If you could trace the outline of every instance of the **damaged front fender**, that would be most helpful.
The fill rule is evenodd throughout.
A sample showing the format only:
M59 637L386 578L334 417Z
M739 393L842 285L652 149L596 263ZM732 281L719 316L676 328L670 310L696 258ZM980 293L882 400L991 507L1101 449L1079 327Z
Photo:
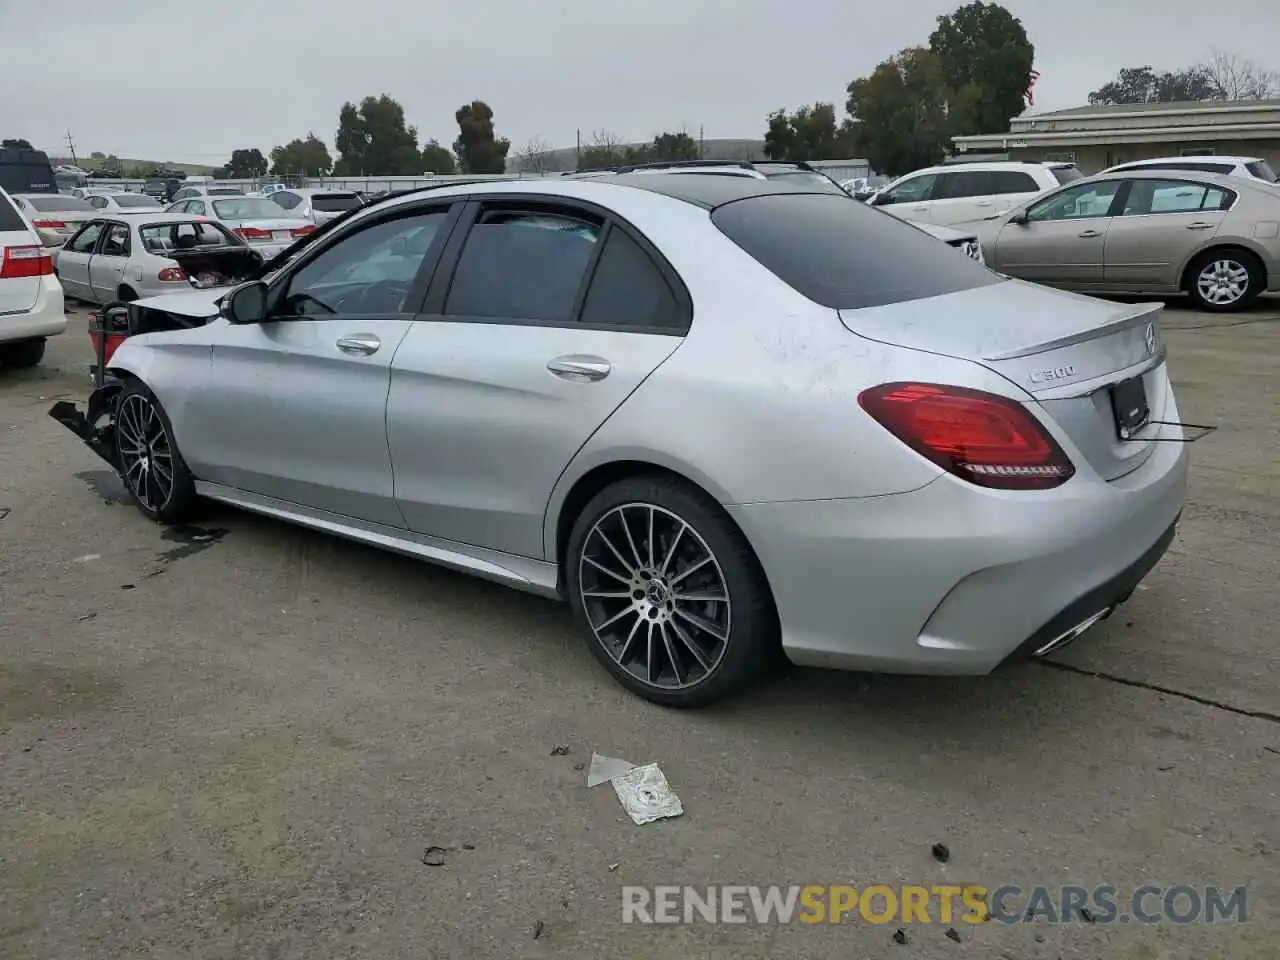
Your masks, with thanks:
M71 401L57 401L49 411L49 415L77 436L92 450L114 468L119 468L114 433L114 417L119 396L124 384L118 379L106 375L99 386L91 392L84 413ZM107 422L101 426L97 426L105 416Z

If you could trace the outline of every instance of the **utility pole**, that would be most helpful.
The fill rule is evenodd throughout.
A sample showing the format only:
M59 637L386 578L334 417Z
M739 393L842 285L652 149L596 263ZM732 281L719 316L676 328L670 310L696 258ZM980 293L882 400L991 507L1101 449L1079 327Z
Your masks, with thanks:
M698 159L704 159L704 132L705 130L704 125L700 124L698 148Z
M65 137L74 166L78 167L78 160L76 156L73 137L68 127Z
M582 149L581 146L581 133L580 129L576 129L576 144L575 171L580 167L580 161Z

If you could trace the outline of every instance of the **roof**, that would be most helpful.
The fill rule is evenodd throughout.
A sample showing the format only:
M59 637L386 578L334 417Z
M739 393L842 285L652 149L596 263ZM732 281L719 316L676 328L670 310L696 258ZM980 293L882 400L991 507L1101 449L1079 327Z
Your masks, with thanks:
M827 194L827 192L798 187L789 182L746 176L722 176L693 173L674 173L658 175L637 173L614 175L577 182L588 184L611 184L637 188L683 201L709 210L739 200L759 196L781 194Z
M1280 108L1280 99L1244 100L1176 101L1114 104L1091 104L1033 114L1025 114L1017 118L1020 122L1044 119L1060 119L1080 117L1101 118L1111 114L1140 113L1192 113L1211 110L1261 108Z

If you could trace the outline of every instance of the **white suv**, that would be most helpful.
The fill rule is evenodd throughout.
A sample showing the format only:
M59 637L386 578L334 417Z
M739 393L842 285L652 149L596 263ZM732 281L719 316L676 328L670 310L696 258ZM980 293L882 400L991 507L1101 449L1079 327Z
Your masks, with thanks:
M0 188L0 367L18 368L35 366L43 359L46 337L64 333L67 325L62 287L54 274L50 255L36 231L18 210L6 192Z
M903 219L947 225L983 220L1000 215L1043 192L1084 177L1072 163L1054 162L985 161L942 165L917 170L894 181L869 198L867 202Z
M1138 170L1180 170L1216 173L1229 176L1242 177L1276 186L1280 179L1265 159L1254 157L1240 157L1205 155L1156 158L1126 163L1111 167L1102 173L1110 173Z

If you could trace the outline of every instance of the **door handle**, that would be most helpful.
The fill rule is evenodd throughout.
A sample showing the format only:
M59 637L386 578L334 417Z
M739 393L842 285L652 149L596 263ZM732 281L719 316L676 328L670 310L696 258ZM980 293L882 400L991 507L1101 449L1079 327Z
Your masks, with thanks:
M1077 235L1081 238L1096 238L1102 236L1101 232L1090 229L1082 232Z
M548 362L547 369L556 376L575 382L590 382L602 380L611 372L611 364L606 360L596 356L575 354L558 357Z
M974 206L981 207L990 207L994 205L993 201L987 200L989 201L976 201Z
M1193 230L1201 230L1213 228L1213 224L1205 222L1196 222L1186 225L1186 229Z
M358 334L353 336L339 338L336 342L338 349L345 353L353 355L372 355L382 346L378 337L368 334Z

